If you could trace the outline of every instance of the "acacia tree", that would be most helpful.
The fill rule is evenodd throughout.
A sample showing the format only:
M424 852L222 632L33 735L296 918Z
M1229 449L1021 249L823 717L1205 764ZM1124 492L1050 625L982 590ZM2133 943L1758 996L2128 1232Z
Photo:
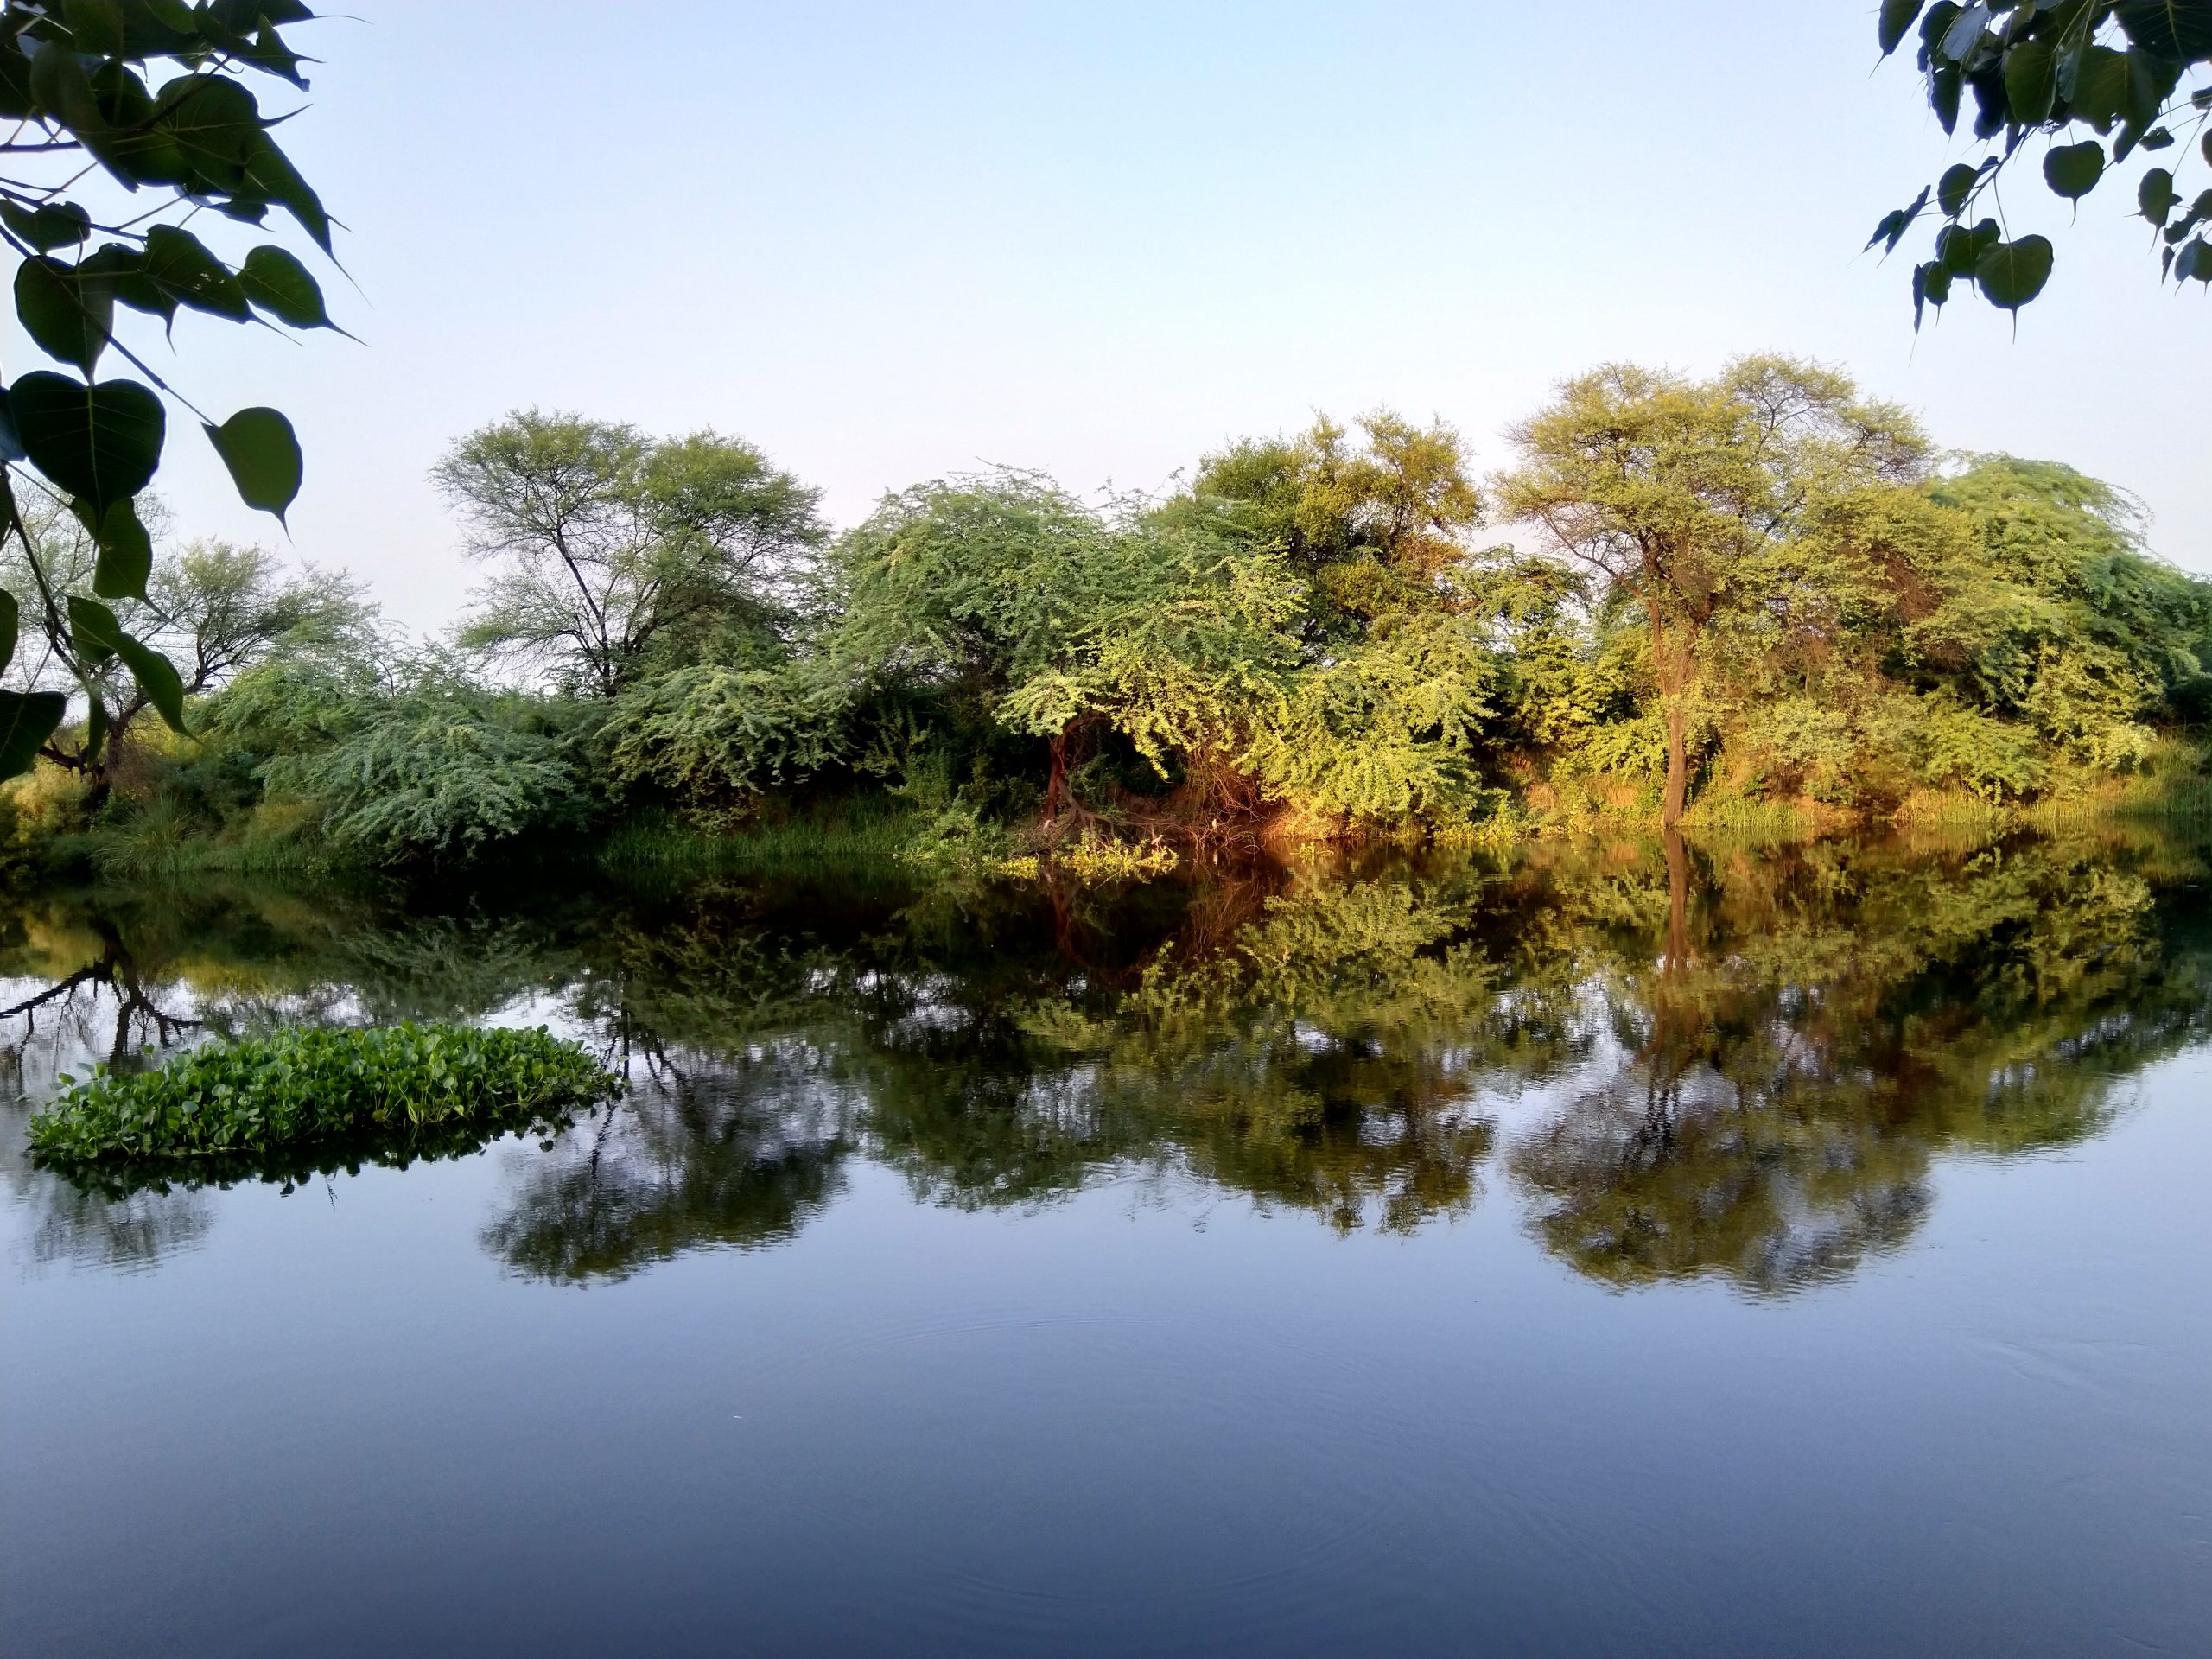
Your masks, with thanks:
M327 255L331 225L319 199L269 134L282 118L263 115L248 79L269 75L305 90L302 63L278 30L313 15L299 0L7 0L0 8L0 117L16 124L0 148L0 243L17 257L13 287L16 316L35 346L73 374L40 368L15 377L0 402L0 535L15 540L23 581L0 592L0 670L10 664L26 606L61 671L87 700L90 759L105 734L110 664L122 663L143 698L181 729L185 688L173 664L119 619L113 604L145 599L153 545L135 503L157 471L167 431L164 396L194 412L247 505L283 516L300 489L302 457L289 420L270 408L246 409L218 423L196 409L116 334L118 305L172 323L181 308L239 323L258 321L303 329L331 327L318 283L291 252L265 241L234 260L184 226L208 209L237 225L258 226L278 207ZM68 693L33 688L0 690L0 779L26 771L63 721ZM46 567L17 508L26 497L67 505L98 547L82 582L63 581ZM135 368L140 378L94 378L109 350ZM164 64L180 72L149 87L146 73Z
M1878 22L1880 51L1888 57L1917 29L1917 58L1932 108L1947 135L1955 130L1966 92L1974 94L1973 136L1988 148L1980 158L1955 163L1911 202L1884 217L1869 244L1893 252L1914 226L1932 216L1938 222L1931 257L1914 267L1911 281L1916 327L1927 305L1942 306L1957 282L1972 283L1993 305L2015 313L2042 293L2055 264L2055 249L2044 235L2011 233L1999 196L1999 181L2039 137L2043 183L2061 200L2078 204L2133 156L2171 153L2170 162L2142 169L2134 193L2139 215L2156 229L2162 276L2212 284L2212 245L2202 232L2212 221L2212 188L2193 188L2186 178L2194 162L2212 163L2212 83L2183 86L2212 66L2212 0L1883 0Z
M1077 747L1099 728L1118 732L1158 769L1171 755L1205 759L1229 752L1253 706L1276 695L1295 654L1287 630L1300 596L1272 554L1242 548L1197 526L1160 522L1132 501L1095 511L1037 474L1004 473L923 486L888 499L836 550L832 586L840 619L825 647L843 674L876 679L899 677L944 686L1012 730L1046 740L1046 817L1054 818L1069 803L1066 780Z
M1667 768L1662 819L1676 824L1688 801L1690 710L1700 685L1699 645L1707 627L1725 607L1764 604L1773 588L1772 552L1818 502L1853 490L1916 478L1927 466L1928 442L1903 410L1860 398L1848 378L1815 365L1770 356L1737 360L1708 382L1616 364L1563 383L1552 405L1510 429L1520 465L1497 480L1504 512L1536 531L1547 550L1590 570L1610 590L1602 597L1641 609L1648 630L1652 672L1666 723Z
M563 683L610 699L637 680L657 655L757 655L772 647L793 584L825 535L817 511L820 493L774 467L753 446L708 431L658 442L627 425L526 410L462 438L433 471L434 480L466 517L472 556L500 565L461 633L463 645L551 672Z
M1382 616L1430 606L1465 552L1465 537L1480 523L1484 507L1458 433L1440 423L1424 428L1385 410L1359 419L1359 440L1325 416L1296 437L1243 440L1203 459L1188 493L1168 505L1164 515L1172 521L1196 523L1251 545L1272 548L1309 583L1308 613L1301 631L1316 649L1325 651Z

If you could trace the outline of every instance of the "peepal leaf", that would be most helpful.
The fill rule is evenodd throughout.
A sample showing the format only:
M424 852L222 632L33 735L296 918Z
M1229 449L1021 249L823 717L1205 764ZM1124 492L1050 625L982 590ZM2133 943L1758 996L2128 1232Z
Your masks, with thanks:
M1883 0L1878 28L1880 47L1884 57L1892 54L1910 29L1923 7L1926 0Z
M249 252L238 273L245 296L256 307L300 329L330 326L320 285L297 258L280 247L263 245Z
M2050 117L2056 97L2056 57L2053 45L2047 41L2031 40L2018 42L2005 55L2003 70L2004 82L2012 119L2025 126L2038 125Z
M2077 200L2090 192L2101 180L2106 165L2103 146L2094 139L2074 144L2056 147L2047 153L2043 168L2047 183L2054 193L2070 200Z
M228 468L241 498L250 506L271 512L283 522L302 485L304 459L289 420L275 409L258 407L241 410L219 427L209 423L203 428Z
M16 314L24 329L41 350L89 376L111 336L114 300L113 286L101 276L42 256L23 261L16 270L14 283Z
M15 777L30 770L41 747L56 731L66 710L66 696L57 692L23 693L0 690L0 779Z
M2186 61L2212 55L2212 0L2120 0L2114 11L2121 27L2132 41L2147 52L2171 60Z
M31 210L11 201L0 201L0 219L13 234L41 254L83 243L90 235L90 219L85 209L73 203L49 203Z
M114 503L134 496L149 483L158 464L165 434L166 416L159 399L143 385L115 379L90 385L56 373L40 370L18 378L8 392L17 434L29 461L62 491L89 502L103 513Z
M2039 295L2050 274L2054 261L2053 245L2043 236L2032 235L2010 242L1998 242L1982 253L1973 272L1984 295L1993 306L2015 312Z
M93 591L104 599L144 599L154 555L149 535L137 516L133 500L118 500L97 516L86 503L74 503L78 515L94 538L99 551L93 580Z
M165 657L125 631L111 609L98 601L73 594L68 600L72 633L79 652L89 660L104 660L110 656L120 658L148 698L174 731L184 734L183 689L180 675Z

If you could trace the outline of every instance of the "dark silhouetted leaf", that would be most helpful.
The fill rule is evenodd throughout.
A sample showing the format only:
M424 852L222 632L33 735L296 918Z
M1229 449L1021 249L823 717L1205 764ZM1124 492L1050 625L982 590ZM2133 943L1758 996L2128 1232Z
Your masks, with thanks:
M2118 118L2126 96L2129 72L2126 54L2104 47L2093 45L2083 54L2072 91L2066 94L2073 113L2101 131L2107 131Z
M2093 139L2074 144L2055 147L2046 156L2043 168L2047 183L2055 194L2075 201L2093 190L2101 180L2106 164L2102 144Z
M238 277L195 237L175 226L157 225L149 230L140 270L146 282L182 305L232 321L244 321L251 315L245 292Z
M18 605L14 594L0 588L0 671L4 671L12 662L18 636L19 617Z
M246 296L254 305L296 327L305 328L330 326L321 291L315 278L294 256L278 246L263 245L251 251L238 274Z
M153 557L149 535L138 518L133 500L124 499L110 505L104 512L96 513L87 502L73 503L80 520L94 538L99 552L93 582L94 593L105 599L144 599Z
M2029 40L2018 42L2005 55L2003 72L2005 90L2012 118L2024 125L2037 125L2050 117L2056 97L2056 58L2054 45L2048 41Z
M90 385L42 370L20 377L10 389L9 397L19 439L30 461L61 490L94 504L103 513L111 504L136 495L149 480L157 467L165 433L165 415L159 399L143 385L115 379Z
M10 201L0 201L0 219L16 237L41 252L80 245L90 234L90 218L82 207L72 203L48 203L30 210Z
M0 779L17 776L30 770L41 747L52 737L66 712L67 702L63 694L54 692L23 693L0 690Z
M230 471L242 499L251 506L272 512L281 521L299 492L303 474L303 458L289 420L273 408L251 408L237 413L219 427L208 423L204 429Z
M114 296L111 286L97 273L87 276L82 269L42 257L23 261L17 268L14 287L17 316L32 340L47 354L90 374L111 336Z
M2120 0L2114 13L2132 42L2146 51L2176 61L2195 60L2212 54L2212 0Z
M1946 169L1938 182L1936 195L1940 208L1948 218L1956 219L1963 210L1972 188L1980 175L1981 168L1972 165L1959 162Z
M90 662L105 661L108 657L119 658L166 722L181 734L185 730L183 707L184 692L180 675L165 657L125 631L111 609L96 601L73 594L68 598L72 637L79 655Z
M1993 305L2014 312L2037 297L2048 281L2054 264L2054 252L2050 240L2037 234L2011 241L1996 243L1981 254L1974 275L1984 295Z
M2138 200L2140 214L2155 226L2164 226L2179 199L2170 171L2164 168L2153 168L2146 171L2139 185Z
M1887 56L1893 53L1910 30L1923 8L1926 0L1883 0L1878 27L1879 43L1883 55Z

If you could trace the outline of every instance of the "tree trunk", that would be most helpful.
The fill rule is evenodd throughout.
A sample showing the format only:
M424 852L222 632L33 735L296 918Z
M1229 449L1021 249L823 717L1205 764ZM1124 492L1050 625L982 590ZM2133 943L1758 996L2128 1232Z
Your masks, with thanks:
M1668 768L1662 806L1662 827L1671 833L1678 826L1686 807L1688 785L1687 712L1681 694L1678 691L1667 696Z
M1064 728L1050 738L1050 772L1045 805L1045 817L1047 826L1056 824L1065 795L1066 762L1068 732Z
M1685 618L1669 633L1655 601L1649 607L1654 672L1666 714L1668 763L1662 804L1662 827L1670 830L1679 824L1687 805L1688 786L1688 699L1694 671L1694 660L1697 626Z

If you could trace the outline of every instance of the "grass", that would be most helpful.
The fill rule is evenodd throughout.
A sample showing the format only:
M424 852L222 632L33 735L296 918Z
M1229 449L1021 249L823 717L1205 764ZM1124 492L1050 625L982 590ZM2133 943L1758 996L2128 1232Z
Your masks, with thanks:
M575 1111L613 1097L620 1084L579 1046L540 1029L492 1029L410 1023L370 1030L289 1029L264 1039L210 1045L178 1056L158 1071L132 1075L100 1071L31 1118L27 1135L35 1160L92 1185L118 1191L186 1180L286 1176L361 1161L397 1162L474 1150L507 1130L556 1128Z
M917 813L862 807L839 815L757 823L727 834L714 834L688 827L672 817L657 817L620 825L598 845L595 861L613 875L696 875L786 873L820 867L898 865L926 840L927 820Z

